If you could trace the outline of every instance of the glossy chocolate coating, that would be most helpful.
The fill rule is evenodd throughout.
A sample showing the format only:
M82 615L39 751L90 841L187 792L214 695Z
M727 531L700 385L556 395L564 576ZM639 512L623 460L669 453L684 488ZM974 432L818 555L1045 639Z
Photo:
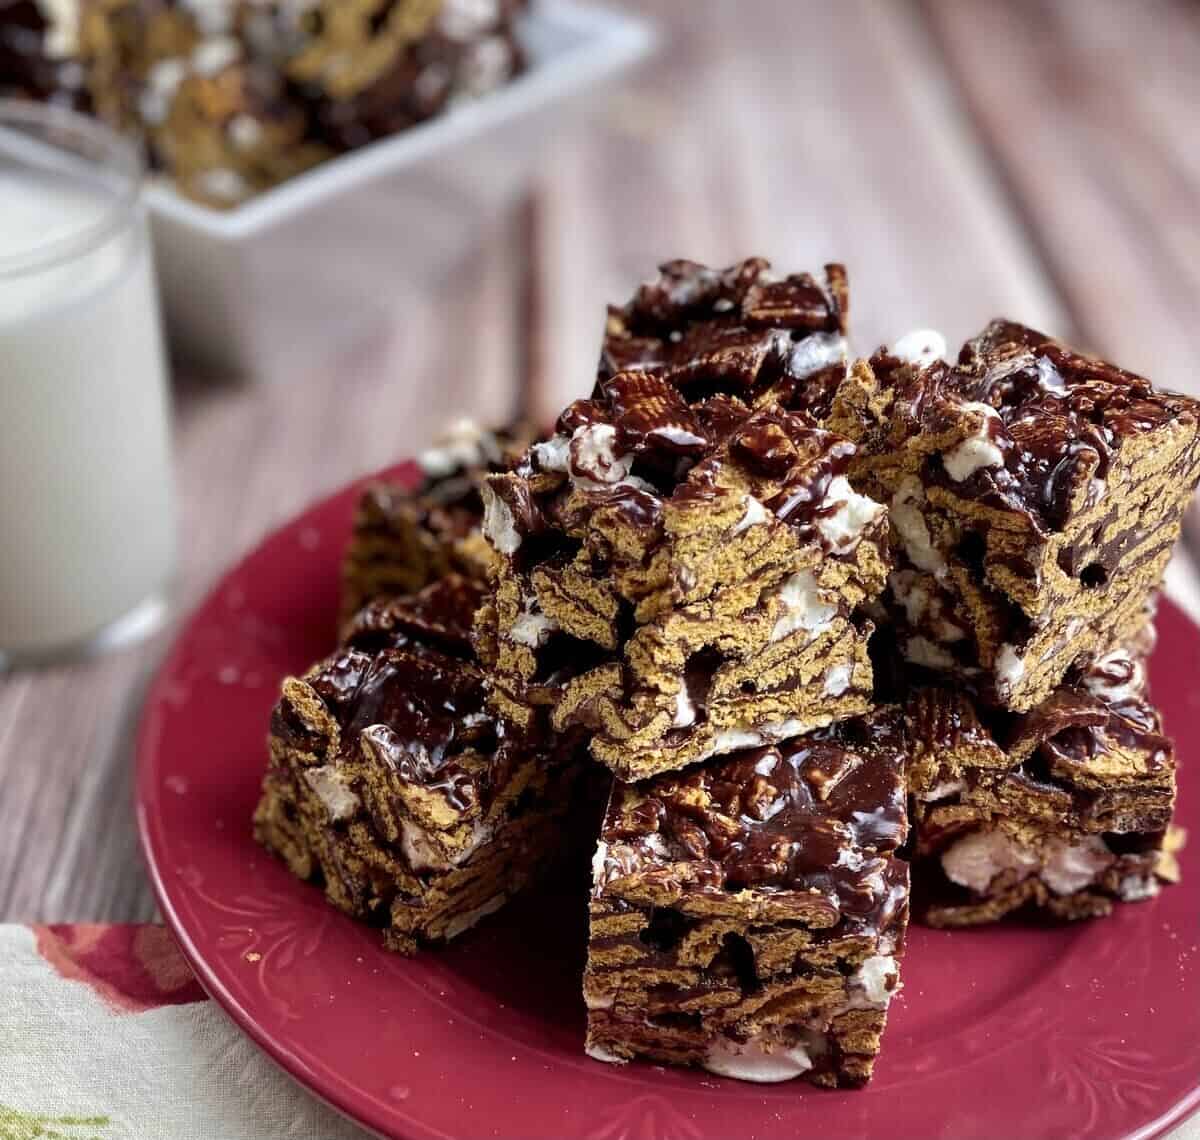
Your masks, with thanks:
M916 688L906 700L908 734L915 758L930 757L943 762L937 775L921 777L929 783L947 778L946 768L953 767L961 799L994 794L1039 804L1053 811L1064 826L1125 832L1159 832L1169 823L1174 793L1174 752L1145 684L1144 663L1135 651L1120 650L1073 672L1070 678L1035 709L1020 715L983 707L966 689ZM919 797L930 788L918 786L913 789ZM1116 753L1122 754L1122 765L1114 767Z
M478 584L454 574L411 597L367 605L351 625L345 644L305 678L316 692L339 727L342 753L356 753L364 741L402 779L442 793L455 810L466 810L476 802L485 807L510 774L510 746L501 728L486 711L483 674L470 655L469 626L484 589ZM271 731L285 741L303 748L305 730L291 718L285 701L277 708ZM460 763L464 753L488 758L487 765Z
M1015 719L1008 729L1009 747L1041 760L1037 767L1066 772L1076 769L1085 773L1091 763L1115 746L1142 755L1146 777L1167 772L1173 765L1173 744L1163 732L1161 717L1149 698L1143 662L1135 654L1118 651L1076 672L1072 680L1039 707Z
M364 649L397 648L414 642L435 646L442 652L466 659L471 657L470 635L473 616L484 597L483 584L456 574L451 574L417 594L409 597L376 600L368 604L353 618L344 631L346 647Z
M1144 754L1149 768L1166 768L1172 763L1173 745L1163 731L1161 716L1151 700L1146 678L1144 657L1135 649L1123 648L1073 669L1064 683L1042 703L1026 713L1015 714L988 707L967 681L951 691L936 684L925 670L892 666L893 675L903 674L910 686L905 697L908 729L911 739L927 750L1004 748L1014 753L1018 762L1034 757L1040 750L1082 763L1105 752L1110 742Z
M1060 532L1076 512L1099 502L1111 466L1125 441L1181 418L1195 419L1199 405L1188 397L1157 391L1147 379L1072 350L1045 335L1014 322L998 320L963 346L955 366L938 361L922 369L880 352L871 365L896 388L895 414L902 434L945 431L974 413L967 405L982 405L996 412L980 425L981 436L999 451L1003 463L982 465L959 481L935 469L928 476L988 506L1024 513L1040 533ZM1101 551L1097 560L1110 568L1118 561L1119 551Z
M454 756L465 748L479 743L479 732L468 727L482 712L484 699L481 675L435 654L386 649L372 662L347 709L348 720L343 729L348 740L368 735L378 756L407 782L442 791L451 805L463 811L481 795L477 778L454 762Z
M659 278L642 286L625 307L610 307L595 396L599 396L607 381L625 371L651 371L682 392L711 386L753 403L770 389L777 403L819 414L826 412L842 367L813 367L813 356L797 347L814 333L832 337L845 336L849 295L843 266L830 264L823 285L805 272L776 281L769 275L770 263L763 258L750 258L722 271L681 259L661 265Z
M616 788L602 834L608 850L600 884L628 876L682 875L694 891L802 892L824 901L833 914L883 926L905 873L890 856L904 842L906 826L902 736L899 720L890 709L867 718L845 722L780 745L744 750L675 776L658 778L631 791L627 785Z
M608 473L583 465L572 451L567 470L572 478L591 480L586 498L570 497L571 486L559 478L539 495L535 480L546 477L535 449L518 465L514 477L494 479L489 483L510 510L516 531L524 537L574 529L601 508L612 508L627 525L643 531L647 546L658 537L664 503L684 508L729 494L722 477L726 469L740 468L753 486L770 489L762 504L768 512L801 531L805 540L821 541L832 555L838 554L821 536L817 524L841 505L825 501L833 478L846 473L855 450L851 443L817 426L808 415L771 406L756 410L726 396L711 397L689 408L676 393L656 394L651 403L629 412L623 402L629 387L622 387L621 398L608 405L596 400L575 402L558 420L557 439L594 427L615 428L612 451L618 460L630 465L634 474L607 485L598 477ZM639 391L664 384L656 377L645 377ZM630 374L622 374L611 383L620 385Z
M830 480L847 470L854 445L820 428L811 413L826 409L845 370L843 338L847 304L844 270L828 265L823 286L806 273L774 281L765 259L751 258L723 271L680 260L663 265L659 279L641 287L627 306L611 309L597 381L589 398L575 401L559 416L552 439L533 447L514 467L514 474L488 480L519 540L580 532L594 512L611 507L621 522L643 532L643 548L656 541L665 503L681 506L723 492L720 467L741 468L754 488L771 484L766 509L793 525L816 527ZM799 394L806 384L819 381L821 409ZM547 550L518 554L518 564L536 562Z

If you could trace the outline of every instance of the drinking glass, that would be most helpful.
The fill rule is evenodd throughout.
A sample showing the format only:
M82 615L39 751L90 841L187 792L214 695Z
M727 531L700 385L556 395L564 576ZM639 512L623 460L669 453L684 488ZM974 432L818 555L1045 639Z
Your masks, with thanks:
M166 368L146 218L140 200L142 165L135 147L100 124L64 108L0 99L0 668L79 655L144 636L162 620L175 562L175 528Z

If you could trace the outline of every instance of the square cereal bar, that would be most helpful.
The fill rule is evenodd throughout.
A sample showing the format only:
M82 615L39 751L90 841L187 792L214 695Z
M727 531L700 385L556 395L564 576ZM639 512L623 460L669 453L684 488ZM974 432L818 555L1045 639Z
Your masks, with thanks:
M1154 389L1147 380L1071 350L1024 326L998 320L963 348L955 365L939 359L945 345L932 333L855 364L838 395L828 424L860 445L849 475L857 490L888 503L896 548L887 603L907 660L974 684L989 702L1022 712L1046 700L1075 664L1102 655L1135 633L1161 577L1200 474L1200 403Z
M910 697L907 707L911 757L908 779L913 798L914 868L918 915L935 926L967 925L994 920L1022 907L1041 908L1062 919L1109 914L1115 900L1135 901L1156 895L1160 877L1170 877L1163 847L1172 816L1176 785L1173 747L1148 696L1141 653L1122 647L1079 670L1035 709L1023 714L983 712L987 726L964 691L928 687Z
M903 726L896 710L883 710L782 744L742 751L687 771L638 784L615 782L595 858L589 955L583 987L588 1013L587 1052L598 1060L620 1062L637 1058L702 1067L720 1075L765 1083L802 1076L819 1085L859 1085L869 1079L897 979L908 911L908 865L895 854L906 835Z
M483 676L471 656L468 631L482 588L453 575L411 598L372 603L358 616L341 648L302 677L287 679L271 721L269 766L255 817L255 836L302 878L321 882L330 901L347 913L385 927L388 945L401 951L451 939L500 906L565 848L566 819L581 772L569 742L559 739L540 749L510 742L485 708Z
M553 437L532 446L511 472L487 478L484 531L496 552L493 598L481 609L477 645L490 670L494 706L513 726L525 728L540 705L551 708L557 729L581 724L593 729L592 755L624 779L640 779L737 748L778 741L869 710L873 678L865 650L871 629L858 607L880 594L886 573L887 524L882 506L855 492L846 479L854 445L818 426L805 410L787 410L777 400L803 401L804 383L840 354L845 281L835 272L824 290L805 275L775 282L757 260L720 272L674 262L621 313L621 337L610 331L593 397L575 402L560 416Z

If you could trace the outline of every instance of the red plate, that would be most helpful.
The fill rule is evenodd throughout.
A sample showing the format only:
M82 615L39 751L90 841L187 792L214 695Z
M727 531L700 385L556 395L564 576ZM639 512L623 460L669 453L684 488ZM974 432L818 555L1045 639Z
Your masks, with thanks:
M561 893L526 897L446 950L406 959L384 952L378 933L339 915L253 843L249 823L263 769L268 716L282 675L303 669L332 646L340 558L358 488L348 488L277 532L226 577L188 623L148 695L138 738L137 800L141 838L162 910L204 986L246 1032L301 1083L361 1123L393 1137L533 1137L647 1140L865 1134L907 1137L1101 1137L1161 1135L1200 1104L1200 786L1185 779L1180 814L1194 837L1184 856L1185 881L1150 903L1125 905L1110 919L1047 929L1015 924L962 932L913 929L877 1075L866 1091L828 1092L798 1084L759 1086L651 1066L611 1067L582 1054L583 1008L579 990L585 920L584 899ZM1160 643L1152 668L1157 695L1185 758L1200 754L1200 632L1169 602L1159 616Z

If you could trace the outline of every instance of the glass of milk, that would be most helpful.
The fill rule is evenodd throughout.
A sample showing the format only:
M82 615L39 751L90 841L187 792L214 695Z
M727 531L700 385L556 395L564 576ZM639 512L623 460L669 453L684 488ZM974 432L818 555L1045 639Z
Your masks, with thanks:
M165 595L174 573L175 537L166 372L147 226L140 200L142 166L134 148L101 125L62 108L0 99L0 668L82 654L134 639L156 628L166 611Z

